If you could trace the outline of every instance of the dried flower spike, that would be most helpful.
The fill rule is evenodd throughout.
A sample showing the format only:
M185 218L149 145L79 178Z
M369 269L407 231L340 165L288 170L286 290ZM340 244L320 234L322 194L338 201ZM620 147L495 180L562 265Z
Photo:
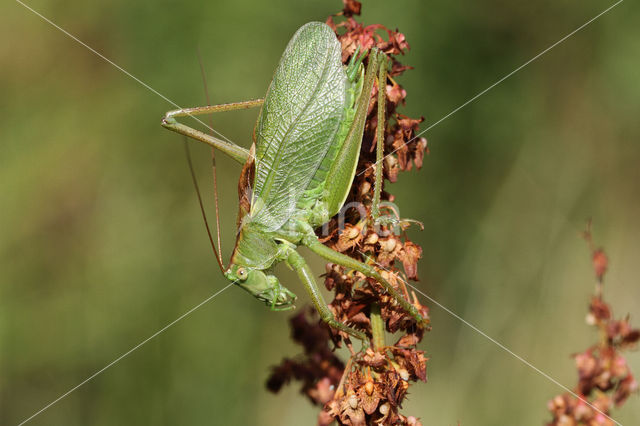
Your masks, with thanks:
M599 330L600 341L583 352L573 355L578 373L578 382L575 391L579 398L569 393L558 395L548 402L548 408L554 418L546 424L550 426L571 425L608 426L616 424L610 417L611 408L622 406L630 395L638 390L638 384L628 367L627 362L620 352L635 346L640 339L640 330L631 328L628 317L620 320L613 319L612 309L602 298L603 279L608 266L608 260L603 250L594 248L591 231L590 222L583 236L589 245L597 284L596 294L592 297L587 318L587 324L594 326Z

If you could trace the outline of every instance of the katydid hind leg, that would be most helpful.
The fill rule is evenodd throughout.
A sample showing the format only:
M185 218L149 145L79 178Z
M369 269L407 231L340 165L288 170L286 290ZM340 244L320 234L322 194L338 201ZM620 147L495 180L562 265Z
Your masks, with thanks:
M181 109L170 111L166 113L162 121L163 127L207 144L219 150L242 164L246 162L250 155L248 150L233 143L216 137L181 123L176 120L180 117L193 117L206 114L254 108L262 105L264 99L257 99L248 101Z
M387 56L381 51L378 56L379 60L378 73L377 119L376 140L376 159L374 171L375 171L374 192L371 209L371 214L374 224L380 218L380 204L382 188L385 133L386 124L385 120L386 110L386 91L387 69Z
M381 205L386 204L381 199L384 176L384 152L386 121L386 85L388 70L388 58L383 52L379 52L377 107L376 149L376 160L374 164L374 191L371 206L371 221L375 226L379 225L396 226L401 220L396 211L394 211L394 215L383 215L381 211Z
M348 326L336 320L333 314L329 309L322 295L311 270L302 256L294 250L289 255L288 262L298 275L309 295L316 309L320 315L321 319L331 327L344 332L362 341L363 348L368 346L369 341L365 333Z
M332 214L337 213L342 207L347 197L354 179L361 147L362 139L371 93L378 69L379 56L377 48L373 48L369 54L369 60L364 77L364 81L353 122L350 129L335 158L327 175L326 186L328 210Z
M419 325L426 325L426 323L416 308L411 304L385 279L382 276L375 268L334 250L320 243L317 239L309 240L304 244L315 253L333 263L361 272L366 276L374 279L380 283L385 289L398 303L402 308L414 318Z

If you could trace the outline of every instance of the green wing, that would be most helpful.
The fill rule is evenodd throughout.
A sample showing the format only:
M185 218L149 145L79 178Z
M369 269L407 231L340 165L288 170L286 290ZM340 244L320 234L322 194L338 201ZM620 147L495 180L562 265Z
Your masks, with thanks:
M256 147L256 165L251 206L251 220L259 223L271 230L279 229L295 211L297 203L326 155L338 132L345 110L347 78L341 62L341 47L332 29L320 22L311 22L300 28L288 44L270 85L255 129Z

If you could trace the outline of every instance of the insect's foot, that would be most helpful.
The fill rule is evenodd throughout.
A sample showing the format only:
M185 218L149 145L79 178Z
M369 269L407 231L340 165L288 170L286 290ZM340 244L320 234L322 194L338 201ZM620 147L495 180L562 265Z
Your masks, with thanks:
M422 231L424 229L424 225L420 222L416 220L412 219L404 218L399 218L395 216L391 215L382 215L372 220L375 227L376 226L383 226L392 230L393 233L398 233L407 229L413 224L415 224L419 226Z
M430 328L430 321L427 317L427 319L423 318L420 314L418 314L413 318L416 320L416 324L420 329L428 331Z

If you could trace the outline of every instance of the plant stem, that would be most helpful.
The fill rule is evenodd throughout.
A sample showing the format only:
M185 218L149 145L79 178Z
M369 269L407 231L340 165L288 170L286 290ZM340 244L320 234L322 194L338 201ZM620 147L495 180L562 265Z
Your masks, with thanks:
M373 347L375 351L381 350L385 345L385 334L384 323L381 317L381 313L380 308L378 304L375 303L371 305L371 311L370 318L372 331L373 343Z

